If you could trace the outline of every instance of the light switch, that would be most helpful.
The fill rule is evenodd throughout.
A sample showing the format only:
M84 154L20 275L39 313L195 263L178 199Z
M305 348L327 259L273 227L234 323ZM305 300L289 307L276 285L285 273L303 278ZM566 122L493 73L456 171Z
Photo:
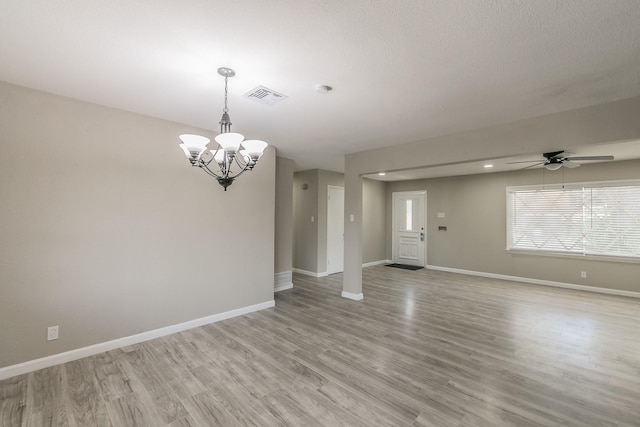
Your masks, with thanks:
M315 222L315 217L313 216L311 216L311 221L312 223Z
M355 221L355 217L354 214L350 214L350 222L354 222Z

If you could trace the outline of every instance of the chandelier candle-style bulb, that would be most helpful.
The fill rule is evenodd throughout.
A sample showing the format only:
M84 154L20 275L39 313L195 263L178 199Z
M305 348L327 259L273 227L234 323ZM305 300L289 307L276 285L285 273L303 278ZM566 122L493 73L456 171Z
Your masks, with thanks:
M223 67L218 69L218 73L225 78L224 106L222 117L220 121L220 134L215 137L215 141L220 145L217 149L212 149L207 152L206 147L210 140L203 136L191 134L184 134L179 137L183 144L179 145L192 165L200 168L206 173L217 179L218 183L226 190L229 185L245 171L253 169L268 145L266 142L258 140L244 140L243 134L231 132L231 122L228 112L228 78L235 76L235 71L229 68ZM236 157L236 153L241 154Z

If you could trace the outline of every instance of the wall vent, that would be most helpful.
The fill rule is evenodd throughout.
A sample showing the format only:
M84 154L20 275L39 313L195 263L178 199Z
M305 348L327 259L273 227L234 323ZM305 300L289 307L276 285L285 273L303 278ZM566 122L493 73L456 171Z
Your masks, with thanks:
M263 86L258 86L250 91L243 95L244 97L255 101L265 105L272 106L289 97L285 95Z

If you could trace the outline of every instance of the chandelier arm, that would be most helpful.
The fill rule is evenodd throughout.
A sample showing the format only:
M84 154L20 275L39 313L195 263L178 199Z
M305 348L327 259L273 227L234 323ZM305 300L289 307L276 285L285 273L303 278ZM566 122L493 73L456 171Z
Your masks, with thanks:
M211 176L215 178L223 178L226 176L222 175L219 175L214 172L210 169L209 169L207 165L203 165L199 167L206 173Z
M234 160L239 168L244 169L250 164L244 160L244 156L240 155L236 155ZM242 160L240 160L240 157L242 157Z
M222 147L218 145L218 147L213 155L213 158L207 163L207 167L211 161L215 160L218 153L222 150L222 165L221 167L217 160L216 161L216 162L220 168L220 172L221 172L223 176L226 175L226 170L230 168L231 164L229 162L227 155Z
M253 170L253 169L257 163L258 159L254 161L249 155L249 159L248 161L244 160L242 168L246 170Z
M238 177L248 170L250 170L246 167L244 168L242 168L237 174L232 176L230 175L228 175L228 178L236 179Z
M215 156L222 148L219 144L218 146L213 154L214 156L215 158Z
M209 174L217 178L226 178L228 174L227 173L228 166L226 153L224 153L222 167L216 159L216 155L222 150L222 146L218 146L214 153L212 151L212 159L205 163L205 165L210 172L212 172ZM220 174L217 174L209 169L208 166L214 159L220 171Z
M229 177L229 174L231 170L231 165L225 153L224 161L220 167L220 171L221 175L225 178Z
M196 166L197 166L201 168L208 168L208 165L214 160L216 159L212 158L210 160L206 161L201 158L197 160Z
M211 159L207 161L200 159L199 160L199 165L208 166L214 159L215 158L211 158Z

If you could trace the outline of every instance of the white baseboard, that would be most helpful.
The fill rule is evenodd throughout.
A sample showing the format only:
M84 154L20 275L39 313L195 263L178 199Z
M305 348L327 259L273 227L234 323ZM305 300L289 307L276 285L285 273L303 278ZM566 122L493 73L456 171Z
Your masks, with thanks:
M317 272L319 273L304 270L295 268L293 268L293 272L295 272L301 274L318 278L329 276L327 272Z
M104 352L150 340L207 324L213 323L275 306L274 300L270 300L265 302L224 312L153 330L130 336L88 346L41 358L1 368L0 369L0 380L68 362Z
M328 272L321 272L317 273L295 268L292 270L297 273L318 278L328 276ZM363 263L362 266L363 268L368 267L384 264L388 264L393 262L390 260L379 260L377 261L370 262L366 263Z
M292 275L292 271L283 271L285 272L276 273L274 276L274 292L279 292L284 290L293 288Z
M362 264L362 268L369 267L384 264L389 264L393 262L390 260L377 260L379 261L375 261Z
M278 285L274 287L274 292L278 292L286 290L291 289L293 288L293 284L294 283L290 282L289 283Z
M545 280L506 275L473 271L461 269L428 265L427 268L433 270L443 271L475 276L520 282L539 285L571 289L583 291L629 297L640 298L640 292L627 291L614 289L590 286Z
M343 290L341 296L345 298L354 300L358 301L363 299L363 293L360 293L356 294L344 291Z

